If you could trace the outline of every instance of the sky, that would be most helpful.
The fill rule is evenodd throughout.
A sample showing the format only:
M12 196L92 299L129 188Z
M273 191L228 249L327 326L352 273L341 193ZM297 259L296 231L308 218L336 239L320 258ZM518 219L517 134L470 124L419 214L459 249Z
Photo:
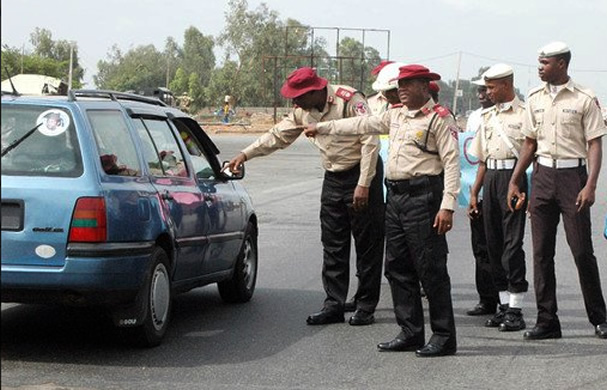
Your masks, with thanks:
M459 71L460 80L475 78L480 67L502 62L512 65L515 71L515 84L523 93L540 83L537 73L537 49L552 41L564 41L570 46L573 57L569 72L575 81L594 90L603 105L607 105L607 0L385 0L376 2L356 0L309 0L305 1L269 0L264 1L248 0L249 8L254 9L263 2L283 20L291 18L314 27L341 27L340 37L349 36L362 40L362 33L345 29L389 30L391 34L379 31L365 33L365 42L377 49L382 57L409 63L420 63L441 74L444 80L455 80ZM81 65L85 68L85 82L93 88L92 77L97 71L97 61L104 59L112 46L116 45L123 51L142 45L152 44L162 51L167 37L172 36L182 45L184 31L192 25L206 35L218 36L224 28L227 0L16 0L1 0L1 45L31 49L29 37L36 27L50 29L54 40L77 41ZM335 30L318 30L318 34L330 43L335 40ZM218 60L224 51L217 49Z

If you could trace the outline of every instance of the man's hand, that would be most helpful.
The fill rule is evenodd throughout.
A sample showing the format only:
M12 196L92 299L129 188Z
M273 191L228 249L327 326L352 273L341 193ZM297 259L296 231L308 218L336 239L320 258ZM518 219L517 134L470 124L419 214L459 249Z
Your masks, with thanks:
M435 228L437 228L437 233L440 235L444 234L452 229L453 219L453 211L445 209L440 209L435 218L433 226Z
M480 214L480 210L478 208L478 204L477 197L473 195L471 195L469 203L467 213L468 211L468 217L472 220L478 218Z
M357 185L354 192L353 203L353 207L355 211L360 211L368 207L369 193L369 188Z
M512 200L515 199L519 200L521 199L525 199L525 194L520 192L520 190L517 184L510 182L508 190L507 199L506 198L507 205L510 211L513 212L515 211L515 207L513 207Z
M595 190L587 185L582 188L582 189L579 193L576 200L577 212L581 212L584 208L592 206L595 202Z
M304 133L306 137L315 137L317 133L318 134L317 130L316 123L310 123L304 127Z
M245 154L241 152L229 161L228 165L225 166L222 171L226 169L227 167L232 173L239 174L240 172L240 168L244 163L247 159L246 155Z

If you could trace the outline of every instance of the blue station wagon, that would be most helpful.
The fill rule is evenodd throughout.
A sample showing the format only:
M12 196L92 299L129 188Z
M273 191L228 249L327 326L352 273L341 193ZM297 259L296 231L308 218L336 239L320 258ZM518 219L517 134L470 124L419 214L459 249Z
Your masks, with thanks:
M238 180L244 176L222 171L216 146L192 117L153 98L111 91L79 90L60 97L28 97L3 94L1 108L2 135L1 180L1 290L2 302L47 303L105 307L118 327L137 345L154 346L160 344L169 322L173 294L216 282L222 299L227 302L247 302L254 293L258 266L257 241L257 220L250 198Z

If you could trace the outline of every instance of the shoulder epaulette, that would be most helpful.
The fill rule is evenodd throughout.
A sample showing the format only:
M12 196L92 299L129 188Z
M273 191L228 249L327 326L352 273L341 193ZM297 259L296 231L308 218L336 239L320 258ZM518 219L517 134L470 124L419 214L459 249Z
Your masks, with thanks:
M440 118L445 117L451 115L450 111L445 107L444 107L439 104L437 104L433 106L432 110L437 113Z
M592 99L595 99L596 95L594 93L591 89L587 88L576 83L574 83L574 88L585 95L586 95Z
M530 90L529 91L527 95L528 97L532 95L545 89L545 85L541 85L536 87L535 87Z
M336 90L335 95L341 98L346 101L352 100L351 99L357 91L356 90L352 91L346 89L341 87L340 87Z

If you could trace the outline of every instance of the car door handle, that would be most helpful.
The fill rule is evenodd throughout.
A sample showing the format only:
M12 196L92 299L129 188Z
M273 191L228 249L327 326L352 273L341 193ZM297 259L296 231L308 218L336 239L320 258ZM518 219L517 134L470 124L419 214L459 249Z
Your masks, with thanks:
M172 195L168 192L170 191L164 191L161 195L162 199L165 200L172 200L174 199Z

